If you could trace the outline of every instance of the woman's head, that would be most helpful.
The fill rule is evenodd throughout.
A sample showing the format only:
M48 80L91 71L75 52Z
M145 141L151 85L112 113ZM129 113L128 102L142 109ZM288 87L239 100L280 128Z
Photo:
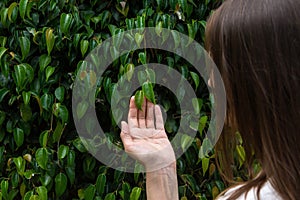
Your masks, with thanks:
M256 183L261 186L267 177L279 193L286 199L296 199L296 193L299 194L300 167L300 147L298 143L300 139L300 25L300 0L226 0L219 9L215 11L208 21L206 33L206 47L219 69L226 87L228 111L227 116L228 124L234 130L238 130L242 135L248 158L255 152L255 156L261 164L263 172L260 176L265 178L256 179ZM223 134L222 136L227 142L231 135Z

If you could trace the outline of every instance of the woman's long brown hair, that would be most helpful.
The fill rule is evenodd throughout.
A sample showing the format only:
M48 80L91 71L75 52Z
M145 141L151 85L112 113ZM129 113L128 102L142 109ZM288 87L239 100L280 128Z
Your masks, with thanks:
M251 175L254 157L262 166L261 172L254 178L248 181L237 191L232 194L230 199L235 199L252 188L256 186L258 198L261 187L268 180L274 188L283 199L295 200L300 197L300 95L300 0L227 0L213 13L208 22L206 33L206 47L219 69L224 82L227 96L227 129L222 134L217 149L217 155L222 151L218 159L222 165L221 169L228 179L233 177L231 167L233 160L230 150L235 144L231 144L235 137L235 131L238 130L242 136L247 159L246 164Z

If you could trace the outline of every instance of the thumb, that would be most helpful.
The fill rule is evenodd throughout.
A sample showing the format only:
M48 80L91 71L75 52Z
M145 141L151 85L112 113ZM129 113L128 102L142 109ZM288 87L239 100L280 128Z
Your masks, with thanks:
M121 124L121 132L122 132L129 135L129 128L128 124L124 121L122 121Z
M130 145L132 143L132 139L130 135L129 136L129 131L128 124L126 122L122 121L121 124L121 131L120 136L125 148L125 152L129 144Z

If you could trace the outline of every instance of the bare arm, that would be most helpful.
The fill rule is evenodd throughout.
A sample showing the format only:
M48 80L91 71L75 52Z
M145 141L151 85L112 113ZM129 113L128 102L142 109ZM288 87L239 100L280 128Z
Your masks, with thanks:
M160 170L152 172L147 172L146 177L146 181L147 199L152 200L158 199L169 200L177 200L178 198L178 193L176 167L176 163L174 163L169 166Z

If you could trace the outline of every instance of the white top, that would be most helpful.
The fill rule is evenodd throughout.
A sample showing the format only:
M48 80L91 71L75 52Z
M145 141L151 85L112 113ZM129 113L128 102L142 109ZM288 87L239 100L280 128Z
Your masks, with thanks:
M259 194L261 200L283 200L275 190L272 186L268 180L262 187ZM254 188L250 189L246 196L245 192L244 194L243 194L238 198L235 200L258 200L256 193L257 192L257 188ZM236 186L228 190L225 194L225 195L218 197L217 200L227 200L230 194L235 191L239 189L242 185L238 185L240 186Z

